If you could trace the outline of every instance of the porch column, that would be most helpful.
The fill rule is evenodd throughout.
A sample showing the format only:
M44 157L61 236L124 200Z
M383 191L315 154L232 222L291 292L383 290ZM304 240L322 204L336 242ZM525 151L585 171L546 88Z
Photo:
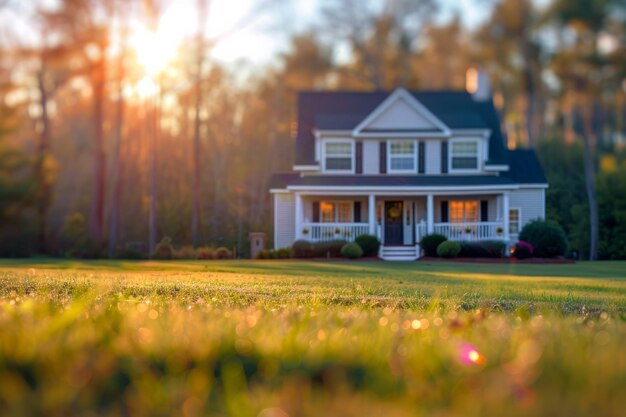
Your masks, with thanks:
M504 192L502 196L502 201L503 219L504 225L503 223L504 239L506 241L508 241L510 236L508 235L510 234L509 227L509 194L508 192Z
M368 199L368 214L369 234L371 235L375 235L376 233L376 214L375 199L375 195L373 194L369 194Z
M302 222L303 214L302 197L300 193L296 191L295 196L295 239L297 240L301 239L302 235Z
M434 231L434 199L433 194L428 194L427 197L427 234L432 234Z

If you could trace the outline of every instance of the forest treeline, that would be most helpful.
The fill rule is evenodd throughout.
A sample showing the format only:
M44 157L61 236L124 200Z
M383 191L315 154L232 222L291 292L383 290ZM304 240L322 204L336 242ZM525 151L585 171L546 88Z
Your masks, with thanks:
M164 10L158 1L60 0L58 9L36 8L29 25L38 40L27 43L6 27L0 48L0 256L59 255L77 253L81 256L114 257L128 249L149 250L166 235L177 245L229 247L246 256L250 231L272 231L271 201L268 186L271 173L291 169L298 90L391 90L399 86L419 90L464 89L467 68L480 68L488 74L509 147L535 147L551 184L547 192L547 217L561 224L568 235L572 252L583 258L626 259L626 5L621 0L551 0L540 7L530 0L484 1L480 7L490 7L490 15L482 24L468 29L458 15L446 20L439 19L440 7L435 0L322 1L320 18L291 36L287 52L275 57L271 65L255 68L244 82L236 65L220 65L209 54L221 38L210 38L201 30L181 44L169 61L151 75L141 64L140 52L132 43L132 22L143 21L147 29L155 29ZM197 27L210 23L208 1L197 0ZM21 1L0 1L0 13L26 13ZM272 14L272 7L261 4L253 13Z

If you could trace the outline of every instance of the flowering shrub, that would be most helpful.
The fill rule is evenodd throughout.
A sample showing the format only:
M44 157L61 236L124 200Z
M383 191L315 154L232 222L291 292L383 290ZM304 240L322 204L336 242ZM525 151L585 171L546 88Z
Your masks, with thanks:
M516 244L513 255L517 258L520 259L524 259L528 258L532 256L534 252L534 247L529 243L525 241L520 241Z

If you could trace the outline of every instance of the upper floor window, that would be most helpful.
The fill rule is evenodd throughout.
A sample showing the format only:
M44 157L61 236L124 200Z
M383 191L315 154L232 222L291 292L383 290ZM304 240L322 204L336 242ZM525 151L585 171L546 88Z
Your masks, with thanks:
M413 140L390 140L388 147L388 171L391 173L412 173L416 172L417 150L416 142Z
M479 169L479 144L477 140L451 140L450 159L450 166L452 171L475 171Z
M324 170L328 171L343 172L353 172L354 168L354 144L352 141L342 140L329 140L324 142Z

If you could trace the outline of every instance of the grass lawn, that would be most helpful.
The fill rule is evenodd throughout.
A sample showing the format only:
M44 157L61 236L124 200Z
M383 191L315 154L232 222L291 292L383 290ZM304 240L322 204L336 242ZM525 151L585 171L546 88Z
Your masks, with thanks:
M179 261L167 262L30 260L0 260L0 415L81 416L85 415L206 416L503 416L620 416L626 405L626 263L612 262L553 265L502 264L256 261Z

